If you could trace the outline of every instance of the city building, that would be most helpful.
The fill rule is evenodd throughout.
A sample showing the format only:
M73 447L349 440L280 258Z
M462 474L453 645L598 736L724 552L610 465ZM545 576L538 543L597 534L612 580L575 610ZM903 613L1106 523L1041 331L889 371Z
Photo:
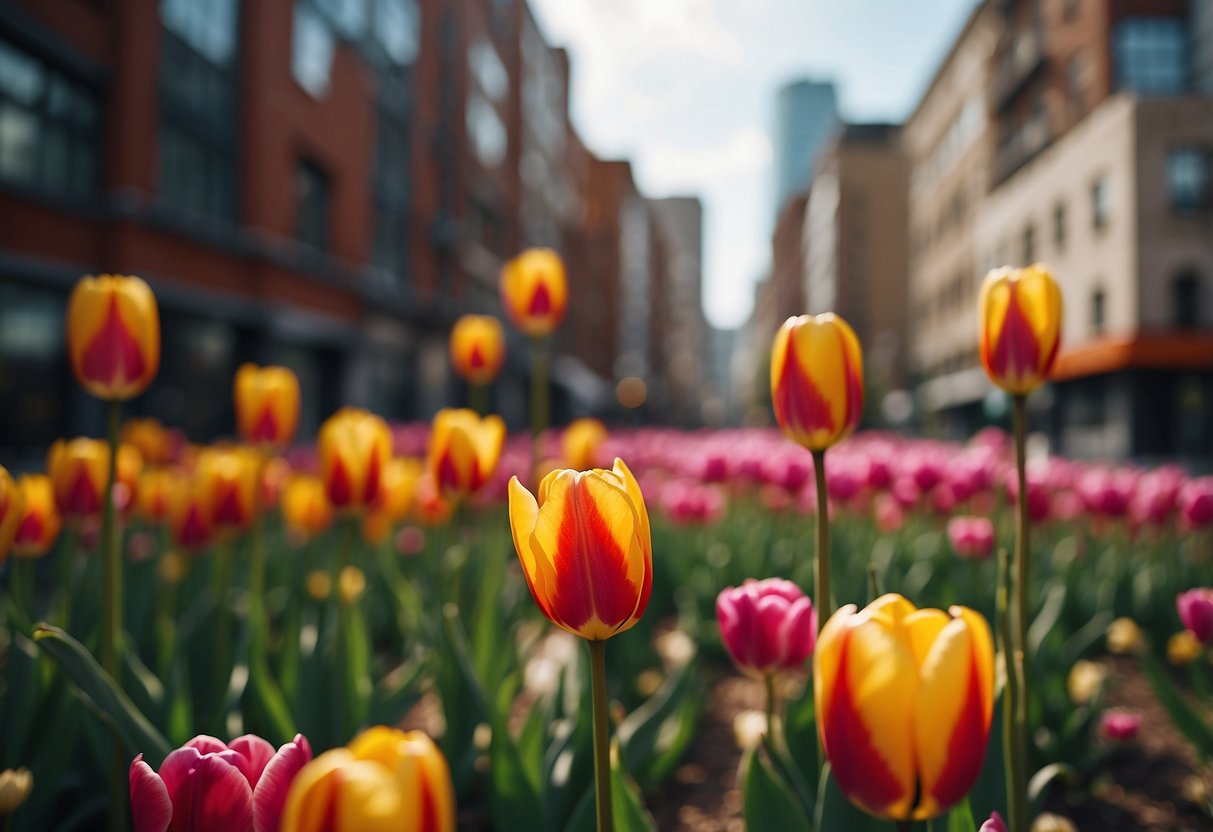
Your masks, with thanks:
M776 98L775 149L776 176L774 209L777 216L788 198L806 189L811 177L814 157L836 128L838 120L836 91L833 83L798 79L781 87Z

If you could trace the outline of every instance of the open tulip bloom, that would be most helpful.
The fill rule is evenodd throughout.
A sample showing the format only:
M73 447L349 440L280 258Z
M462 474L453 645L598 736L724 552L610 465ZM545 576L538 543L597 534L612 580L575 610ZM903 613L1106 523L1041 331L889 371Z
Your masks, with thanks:
M964 607L920 610L900 595L886 594L860 611L852 604L839 609L822 628L814 655L814 686L820 736L836 782L846 797L872 815L900 822L927 819L941 814L967 794L981 769L992 719L994 650L987 622L979 613Z

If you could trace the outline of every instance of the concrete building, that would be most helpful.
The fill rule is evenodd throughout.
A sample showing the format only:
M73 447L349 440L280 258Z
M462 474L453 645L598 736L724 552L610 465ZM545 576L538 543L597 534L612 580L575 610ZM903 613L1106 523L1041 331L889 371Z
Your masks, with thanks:
M849 322L865 347L865 379L877 402L880 395L905 384L904 345L907 328L907 194L908 164L901 146L900 126L885 124L845 124L819 154L806 205L803 238L804 252L804 311L815 314L834 310Z
M811 177L814 157L836 128L838 120L836 92L833 83L807 80L799 80L780 87L776 100L775 154L776 161L775 210L777 216L787 199L806 188Z

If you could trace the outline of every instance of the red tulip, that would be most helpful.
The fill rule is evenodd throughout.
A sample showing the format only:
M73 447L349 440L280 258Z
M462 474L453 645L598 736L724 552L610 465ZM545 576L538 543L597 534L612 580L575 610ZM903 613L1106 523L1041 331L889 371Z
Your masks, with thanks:
M157 773L138 755L131 764L129 789L135 832L277 832L290 785L298 771L311 760L312 752L308 742L301 734L276 751L267 741L253 735L242 736L227 744L211 736L199 735L168 755Z
M816 640L816 615L812 603L794 583L778 578L770 578L760 581L748 580L739 587L729 587L721 592L716 603L717 617L723 642L733 660L743 672L761 676L777 671L801 667L812 653Z

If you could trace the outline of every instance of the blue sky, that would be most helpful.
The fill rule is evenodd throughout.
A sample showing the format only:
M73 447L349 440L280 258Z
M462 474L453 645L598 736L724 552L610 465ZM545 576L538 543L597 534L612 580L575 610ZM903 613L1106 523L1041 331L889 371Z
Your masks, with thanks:
M573 118L586 142L599 156L631 158L641 188L650 196L696 193L705 200L705 307L710 322L732 328L744 322L752 306L753 284L767 266L773 219L773 165L771 136L776 88L794 77L833 78L838 85L842 115L849 120L901 120L910 111L976 0L685 0L530 0L548 40L571 50Z

